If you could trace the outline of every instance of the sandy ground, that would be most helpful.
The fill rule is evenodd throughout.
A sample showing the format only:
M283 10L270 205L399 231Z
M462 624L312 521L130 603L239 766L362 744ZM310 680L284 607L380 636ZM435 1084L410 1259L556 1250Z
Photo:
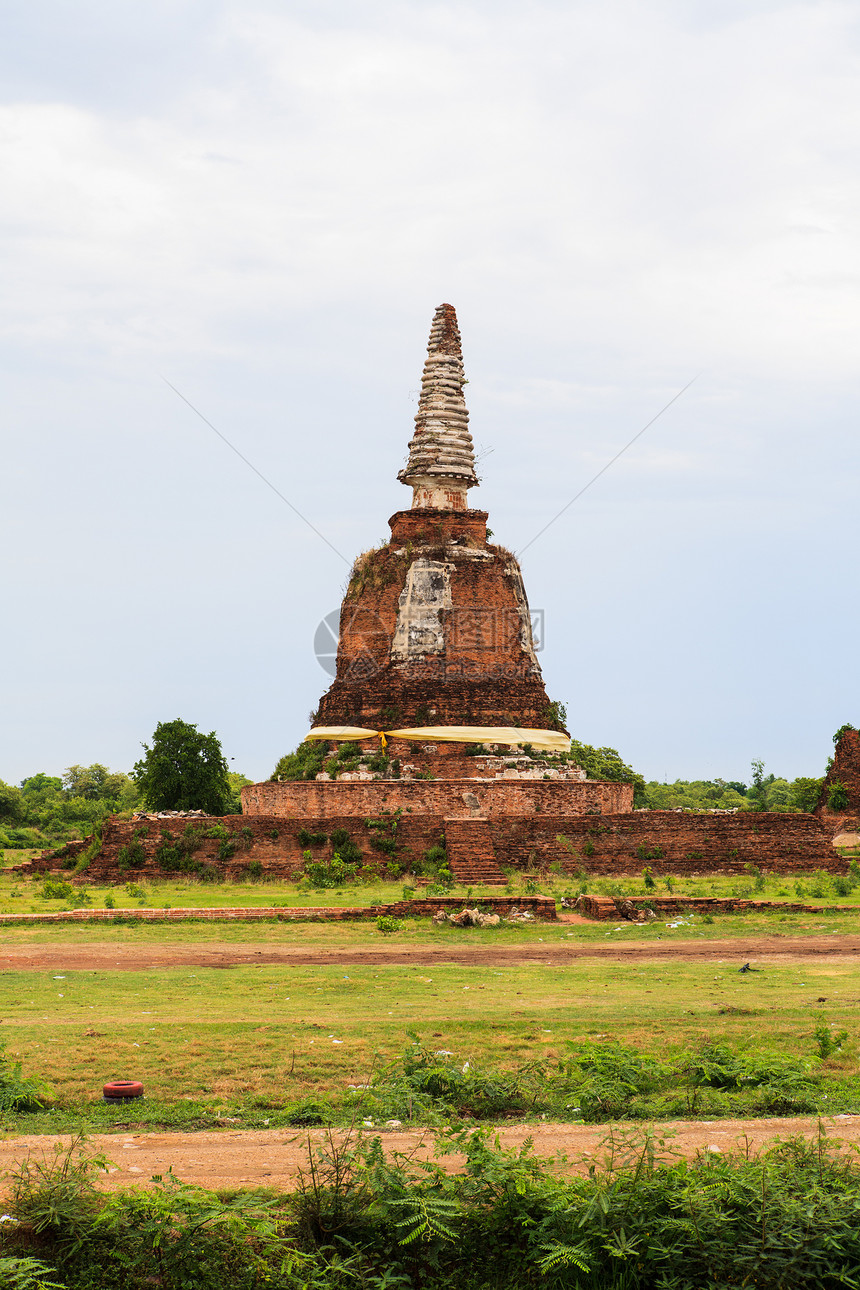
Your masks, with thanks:
M329 1145L325 1129L93 1135L87 1146L106 1155L112 1163L101 1184L106 1190L150 1184L153 1175L165 1175L170 1167L177 1178L213 1189L261 1186L292 1190L300 1169L307 1171L308 1150ZM813 1117L744 1121L674 1122L652 1126L656 1137L665 1139L660 1155L678 1154L692 1158L698 1151L717 1150L724 1154L753 1153L778 1139L801 1135L812 1140L818 1133L819 1121ZM513 1125L497 1130L504 1147L518 1149L532 1137L536 1156L552 1159L563 1153L570 1163L555 1161L561 1172L585 1171L589 1163L603 1159L609 1126L545 1124ZM0 1141L0 1169L2 1173L30 1155L52 1158L54 1142L66 1144L70 1139L31 1135ZM429 1131L380 1131L384 1149L432 1159L434 1137ZM820 1122L829 1137L860 1146L860 1114ZM449 1172L458 1169L461 1159L451 1155L442 1161ZM614 1126L642 1138L643 1125ZM372 1138L375 1130L364 1130Z
M774 958L796 960L826 956L849 957L860 952L860 935L838 934L804 938L772 935L721 940L676 940L633 942L465 946L450 944L436 948L417 948L390 942L373 949L311 949L281 945L259 947L259 943L212 943L118 946L115 942L63 943L5 946L0 951L0 970L49 970L61 966L70 970L139 970L190 965L223 968L251 964L322 965L433 965L443 963L496 966L518 961L556 966L578 959L595 958L619 961L737 959L739 963Z
M585 958L622 961L737 959L738 963L849 958L860 951L860 937L848 935L796 938L771 935L725 940L525 946L472 946L411 949L390 943L371 950L311 950L291 947L220 943L124 946L106 943L5 946L0 954L0 970L48 970L61 966L69 970L136 970L191 965L228 968L242 964L450 964L497 965L515 961L554 965ZM307 1165L308 1149L326 1144L326 1130L282 1130L93 1135L88 1143L114 1162L103 1183L109 1188L142 1185L171 1168L179 1179L213 1188L237 1188L258 1185L292 1189L300 1168ZM727 1121L674 1121L653 1126L656 1136L666 1138L667 1148L689 1157L702 1150L716 1149L723 1153L755 1151L781 1138L797 1135L814 1138L820 1125L817 1117ZM537 1156L551 1158L561 1154L579 1162L566 1168L586 1168L589 1159L600 1158L608 1126L549 1124L511 1125L497 1130L503 1146L517 1149L531 1136ZM68 1138L28 1136L0 1140L0 1173L32 1154L50 1153L54 1142L68 1143ZM433 1135L425 1131L380 1130L386 1150L432 1156ZM860 1148L860 1115L848 1115L821 1122L828 1134ZM447 1169L458 1167L457 1157L445 1157ZM642 1125L625 1127L641 1135Z

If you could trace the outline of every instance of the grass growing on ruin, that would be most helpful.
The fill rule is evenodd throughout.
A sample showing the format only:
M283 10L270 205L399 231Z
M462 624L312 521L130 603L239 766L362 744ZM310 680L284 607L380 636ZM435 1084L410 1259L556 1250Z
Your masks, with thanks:
M860 991L860 966L851 961L768 964L756 973L739 973L742 956L727 953L724 960L637 962L583 959L548 965L537 958L549 928L530 939L536 960L479 965L391 963L241 966L223 969L186 966L146 971L9 971L0 978L0 1013L10 1056L54 1088L54 1110L34 1115L4 1115L6 1131L46 1132L125 1125L153 1126L274 1125L307 1121L342 1122L356 1113L440 1122L440 1118L471 1118L488 1106L488 1119L531 1114L562 1118L609 1117L860 1111L855 1003ZM404 1084L403 1048L415 1052L410 1031L443 1072L422 1096ZM592 1100L582 1112L580 1084L558 1073L575 1052L612 1053L620 1044L628 1055L586 1068ZM144 1103L115 1108L98 1101L102 1083L111 1078L141 1078L147 1091ZM733 1057L719 1060L736 1072L735 1084L683 1083L678 1071L710 1060L722 1048ZM470 1088L457 1104L444 1094L472 1071L502 1090L479 1104ZM642 1085L645 1067L666 1074ZM347 928L280 929L342 933ZM372 1092L347 1088L376 1081Z

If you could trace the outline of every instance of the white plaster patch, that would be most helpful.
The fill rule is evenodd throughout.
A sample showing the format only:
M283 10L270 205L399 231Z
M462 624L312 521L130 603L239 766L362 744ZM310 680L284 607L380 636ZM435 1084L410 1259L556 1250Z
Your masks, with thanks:
M520 621L520 645L532 665L530 670L540 677L541 671L534 648L530 612L521 571L517 561L512 556L506 564L504 571L512 585L516 606Z
M442 653L445 645L441 614L452 607L450 579L453 566L448 563L419 558L409 568L404 588L400 595L397 621L391 648L391 658L395 661L405 661L422 655Z

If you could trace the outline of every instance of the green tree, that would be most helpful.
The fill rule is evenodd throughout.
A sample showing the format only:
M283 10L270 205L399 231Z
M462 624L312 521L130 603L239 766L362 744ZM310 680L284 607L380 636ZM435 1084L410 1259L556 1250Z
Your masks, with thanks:
M663 784L653 781L646 784L645 803L649 809L682 809L699 812L714 809L744 809L747 805L744 797L737 790L737 781L728 782L718 778L713 781L676 781L671 784ZM740 785L745 794L745 785Z
M792 803L800 812L812 812L816 807L823 781L822 777L800 777L791 782Z
M73 765L67 768L63 776L63 783L66 791L71 797L94 801L106 802L116 806L132 804L137 795L136 787L130 777L122 772L111 772L102 764L96 763L90 766Z
M0 822L11 824L16 824L23 820L25 813L25 807L21 791L17 788L0 781Z
M766 777L764 773L764 761L755 758L751 763L752 772L751 783L747 793L748 810L764 811L768 809L767 797L768 789L775 779L773 774Z
M229 771L228 780L230 791L230 797L224 814L241 814L241 788L255 782L238 772Z
M634 771L624 763L620 755L615 749L608 747L596 748L571 739L569 758L583 769L589 779L629 782L634 786L634 807L646 806L644 777Z
M21 790L28 812L41 810L62 799L63 785L61 778L49 776L42 771L23 780L21 784Z
M202 810L209 814L217 815L226 813L232 798L227 765L216 732L205 735L197 731L196 725L177 719L171 722L157 724L151 746L144 743L145 757L134 765L134 777L149 808L157 810Z

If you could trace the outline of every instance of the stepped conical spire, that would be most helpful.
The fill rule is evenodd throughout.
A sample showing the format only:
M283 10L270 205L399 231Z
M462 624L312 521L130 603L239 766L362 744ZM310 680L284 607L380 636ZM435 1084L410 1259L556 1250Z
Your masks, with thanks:
M436 310L431 328L414 436L410 442L408 463L397 475L400 481L413 487L413 508L467 509L467 488L477 485L473 448L463 390L465 383L460 338L455 309L449 304L442 304Z

